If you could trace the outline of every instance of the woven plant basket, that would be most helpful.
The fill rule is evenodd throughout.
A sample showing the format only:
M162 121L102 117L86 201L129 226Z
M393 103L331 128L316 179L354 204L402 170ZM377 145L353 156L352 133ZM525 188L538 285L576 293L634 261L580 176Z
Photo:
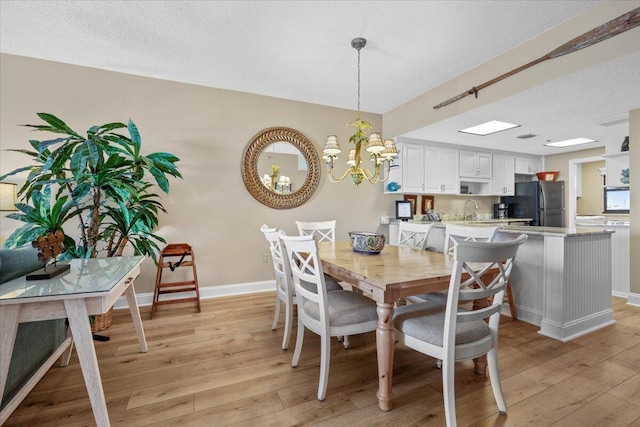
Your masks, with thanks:
M93 322L91 325L91 329L92 333L100 332L110 327L112 323L113 306L106 313L94 316Z

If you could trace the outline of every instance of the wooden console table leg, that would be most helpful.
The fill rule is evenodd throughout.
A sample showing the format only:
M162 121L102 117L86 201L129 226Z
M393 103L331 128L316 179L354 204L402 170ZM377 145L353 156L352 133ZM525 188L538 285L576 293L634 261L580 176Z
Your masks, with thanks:
M6 305L0 306L0 331L3 331L0 335L0 402L2 400L10 365L11 358L13 351L19 323L18 318L20 306L18 303L14 305Z
M393 304L377 302L377 307L378 321L376 333L377 354L378 364L379 388L377 395L379 402L379 408L384 411L389 411L392 407L391 400L393 396L392 391L392 381L395 337L393 324L392 320L393 316Z
M126 296L129 308L138 338L141 350L141 352L146 353L148 350L146 339L136 298L133 282L132 278L130 284L125 291Z
M106 403L100 374L89 321L89 317L84 300L80 299L64 299L64 305L67 313L69 324L76 347L76 350L94 415L98 427L109 427L110 425Z

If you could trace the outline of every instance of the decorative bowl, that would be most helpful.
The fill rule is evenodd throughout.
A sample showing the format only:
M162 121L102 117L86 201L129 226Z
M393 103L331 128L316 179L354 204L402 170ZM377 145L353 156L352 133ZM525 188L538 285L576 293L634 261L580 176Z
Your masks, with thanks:
M558 171L547 171L545 172L540 172L536 174L539 181L555 181L559 173Z
M387 191L391 192L395 192L399 190L400 186L397 182L389 182L386 187Z
M348 232L349 236L350 244L354 251L357 252L367 254L379 254L385 246L385 235L371 232Z

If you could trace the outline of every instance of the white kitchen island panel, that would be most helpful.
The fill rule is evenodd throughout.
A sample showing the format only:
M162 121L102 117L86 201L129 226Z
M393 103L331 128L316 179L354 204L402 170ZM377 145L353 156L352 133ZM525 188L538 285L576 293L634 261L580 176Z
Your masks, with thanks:
M540 326L540 333L555 339L566 342L601 328L615 323L611 306L611 232L607 230L587 229L573 229L546 227L528 227L508 226L499 233L501 239L522 233L527 234L528 239L519 251L511 278L515 302L519 319Z

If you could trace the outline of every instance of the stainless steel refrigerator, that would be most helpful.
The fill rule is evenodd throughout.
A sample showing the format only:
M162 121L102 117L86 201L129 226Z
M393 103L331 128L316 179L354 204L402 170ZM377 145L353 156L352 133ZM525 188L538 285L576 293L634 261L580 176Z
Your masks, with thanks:
M509 216L513 218L533 218L531 225L537 226L560 227L564 227L565 210L564 203L564 181L533 181L531 182L523 182L515 184L515 196L501 197L501 203L508 203Z

